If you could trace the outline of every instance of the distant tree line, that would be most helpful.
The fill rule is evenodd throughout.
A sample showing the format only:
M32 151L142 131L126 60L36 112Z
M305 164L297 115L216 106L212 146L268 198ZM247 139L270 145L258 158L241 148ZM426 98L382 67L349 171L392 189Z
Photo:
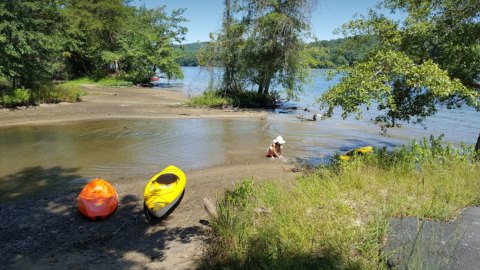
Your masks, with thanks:
M351 66L361 60L378 45L378 40L372 37L371 38L363 39L360 41L353 38L342 38L338 39L317 41L310 43L311 46L317 49L317 53L313 56L319 61L315 68L333 68L346 65Z
M199 62L197 56L198 51L203 47L208 45L208 42L194 42L196 43L192 43L180 45L176 46L175 48L179 56L177 60L178 63L182 66L199 66Z
M168 15L164 7L152 9L130 6L126 0L0 0L0 94L4 95L19 88L25 88L35 91L44 83L56 79L61 80L88 77L102 78L113 75L135 83L148 82L158 69L170 78L181 78L183 74L177 60L178 54L173 45L182 42L187 29L180 24L185 20L182 16L183 10L174 10Z
M353 40L350 38L339 38L339 39L315 41L308 44L310 48L309 53L317 60L316 63L311 65L312 68L333 68L345 65L352 65L365 57L374 47L378 45L378 41L374 38L371 38L364 40L360 43L355 43L355 46L352 46ZM179 46L176 48L179 54L178 63L182 66L199 66L199 62L197 57L197 53L202 47L207 45L207 42L197 42Z

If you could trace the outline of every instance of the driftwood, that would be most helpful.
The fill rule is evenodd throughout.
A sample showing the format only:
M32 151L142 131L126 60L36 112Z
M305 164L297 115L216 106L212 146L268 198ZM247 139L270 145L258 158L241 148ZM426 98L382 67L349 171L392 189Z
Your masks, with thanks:
M208 214L210 218L214 218L218 217L218 213L214 203L208 198L206 196L203 200L204 204L204 208L207 213Z
M312 118L307 118L303 115L299 116L296 117L302 121L317 121L317 115L320 116L322 115L317 114L313 114Z
M258 207L260 208L255 208L254 211L255 212L259 214L271 214L272 212L271 208Z

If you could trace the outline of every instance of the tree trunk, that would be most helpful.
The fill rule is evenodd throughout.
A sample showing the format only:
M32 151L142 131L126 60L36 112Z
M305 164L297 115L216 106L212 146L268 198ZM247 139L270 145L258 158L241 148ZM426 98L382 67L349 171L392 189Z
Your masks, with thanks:
M259 96L263 96L264 89L263 84L260 83L258 86L258 94Z
M261 76L258 76L261 78L259 83L258 94L259 95L263 97L265 100L268 95L269 91L269 89L273 75L271 75L269 71L265 71Z
M474 155L476 160L479 161L480 161L480 134L479 134L475 148L475 155Z
M208 90L210 91L214 89L214 68L212 67L208 67L209 79L208 86Z
M234 80L235 80L236 66L235 56L236 54L235 49L233 46L233 36L231 27L232 23L231 10L231 0L224 0L225 10L223 24L225 34L226 54L229 57L224 56L223 63L224 61L225 71L223 77L223 95L225 96L234 94L237 90ZM229 58L233 55L233 59Z
M114 61L115 70L115 74L118 75L119 75L120 71L119 73L119 65L117 60Z
M231 8L230 0L225 0L224 5L225 3L225 12L224 17L225 15L225 21L226 27L230 27L231 23L231 17L230 6Z
M267 79L269 80L265 83L264 90L264 95L263 95L264 97L268 96L269 92L270 82L271 84L271 79Z

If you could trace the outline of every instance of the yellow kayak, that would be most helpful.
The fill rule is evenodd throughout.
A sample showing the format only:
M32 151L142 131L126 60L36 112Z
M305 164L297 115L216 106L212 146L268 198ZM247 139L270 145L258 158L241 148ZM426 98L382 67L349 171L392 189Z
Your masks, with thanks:
M183 196L186 184L186 177L183 171L175 166L170 165L150 179L145 188L144 193L144 203L149 213L150 213L159 218L169 214L178 204ZM149 219L148 214L146 211L147 219Z
M371 146L366 146L364 147L358 148L347 152L339 157L341 161L347 161L349 160L356 155L361 155L371 153L373 152L373 147Z

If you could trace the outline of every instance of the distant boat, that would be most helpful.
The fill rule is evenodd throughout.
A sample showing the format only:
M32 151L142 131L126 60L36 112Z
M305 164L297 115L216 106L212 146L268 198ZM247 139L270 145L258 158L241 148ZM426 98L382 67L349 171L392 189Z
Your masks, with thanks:
M184 194L187 181L184 172L180 169L173 165L170 165L150 179L145 188L144 193L144 202L145 214L148 220L150 220L150 215L159 218L163 217L171 213L180 202Z
M151 82L155 82L157 83L161 80L159 79L164 79L166 78L165 74L157 72L151 79Z
M80 213L94 220L99 217L103 219L110 215L117 209L118 205L118 195L116 191L110 183L104 179L96 178L89 183L83 188L78 197L78 208Z

